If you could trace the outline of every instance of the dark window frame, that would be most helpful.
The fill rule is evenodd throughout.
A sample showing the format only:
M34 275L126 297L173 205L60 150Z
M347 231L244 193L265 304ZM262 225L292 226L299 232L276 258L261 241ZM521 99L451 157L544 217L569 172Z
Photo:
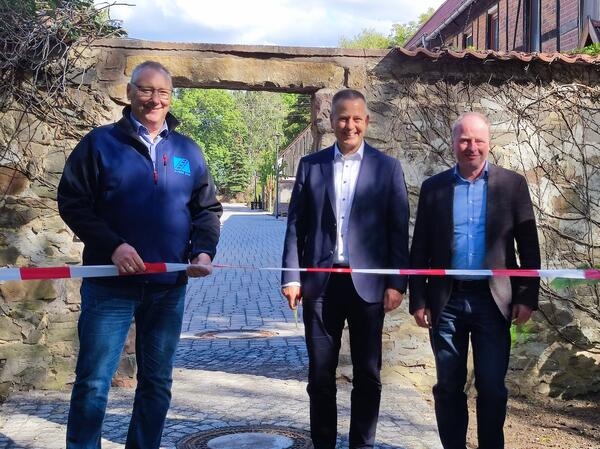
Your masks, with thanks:
M526 52L541 52L541 0L525 0L523 3L523 37L524 43L523 47Z
M497 4L491 8L487 11L486 22L486 48L495 51L499 51L499 29L500 25L499 18L499 5Z
M465 50L469 47L473 47L473 41L474 43L473 36L473 25L471 25L468 30L463 32L462 41L462 49Z

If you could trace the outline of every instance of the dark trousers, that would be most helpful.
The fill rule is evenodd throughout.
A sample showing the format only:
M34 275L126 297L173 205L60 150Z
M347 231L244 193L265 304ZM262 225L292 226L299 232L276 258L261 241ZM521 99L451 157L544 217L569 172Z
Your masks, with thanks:
M335 449L337 433L336 373L343 329L346 319L348 322L353 370L353 387L351 395L351 415L349 439L349 449L373 448L379 411L381 391L380 371L381 367L382 333L384 314L382 303L371 304L362 300L355 290L350 276L346 274L332 274L324 294L317 299L303 300L303 315L309 360L309 376L307 389L310 401L311 436L315 449Z
M101 431L112 377L117 368L125 340L133 317L136 323L136 358L138 369L134 404L125 449L158 449L171 397L172 367L181 329L186 288L182 286L161 286L145 285L125 287L106 286L84 281L81 288L82 305L78 326L80 346L76 369L76 379L73 387L67 427L67 449L100 449Z
M454 292L443 310L438 323L432 330L431 339L436 362L437 382L433 389L436 415L440 437L444 449L466 449L466 437L468 422L467 398L464 390L467 373L467 360L469 337L471 338L477 395L476 410L479 449L504 449L503 427L506 413L507 391L504 381L508 365L510 349L510 324L499 311L488 289L480 289L473 291L462 291Z

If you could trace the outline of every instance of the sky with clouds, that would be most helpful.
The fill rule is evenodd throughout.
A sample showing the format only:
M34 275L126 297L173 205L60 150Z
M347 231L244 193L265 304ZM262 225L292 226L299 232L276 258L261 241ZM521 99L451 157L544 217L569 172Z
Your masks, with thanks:
M131 38L160 41L262 45L336 47L341 36L350 38L364 29L374 29L386 35L390 33L392 24L415 20L430 7L438 8L444 0L229 0L117 0L128 5L116 5L111 7L111 18L120 20ZM96 0L98 5L107 3Z

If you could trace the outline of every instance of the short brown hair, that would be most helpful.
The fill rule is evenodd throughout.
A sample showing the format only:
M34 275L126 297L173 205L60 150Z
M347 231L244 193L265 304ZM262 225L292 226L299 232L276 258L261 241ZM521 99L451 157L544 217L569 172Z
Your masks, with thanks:
M361 100L366 104L366 100L364 95L360 92L356 90L352 89L344 89L337 92L333 97L331 105L331 116L335 115L337 104L345 100L357 100L357 99Z

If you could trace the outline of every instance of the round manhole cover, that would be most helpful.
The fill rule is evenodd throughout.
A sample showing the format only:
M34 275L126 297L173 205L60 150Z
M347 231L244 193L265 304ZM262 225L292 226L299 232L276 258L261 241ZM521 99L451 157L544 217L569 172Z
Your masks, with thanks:
M184 438L177 444L177 449L309 449L313 447L308 433L298 430L284 427L270 426L254 426L252 427L231 427L218 429L213 431L203 432L191 435Z
M195 337L201 339L255 339L273 337L279 335L275 332L263 330L250 329L230 330L221 330L209 331L195 334Z

